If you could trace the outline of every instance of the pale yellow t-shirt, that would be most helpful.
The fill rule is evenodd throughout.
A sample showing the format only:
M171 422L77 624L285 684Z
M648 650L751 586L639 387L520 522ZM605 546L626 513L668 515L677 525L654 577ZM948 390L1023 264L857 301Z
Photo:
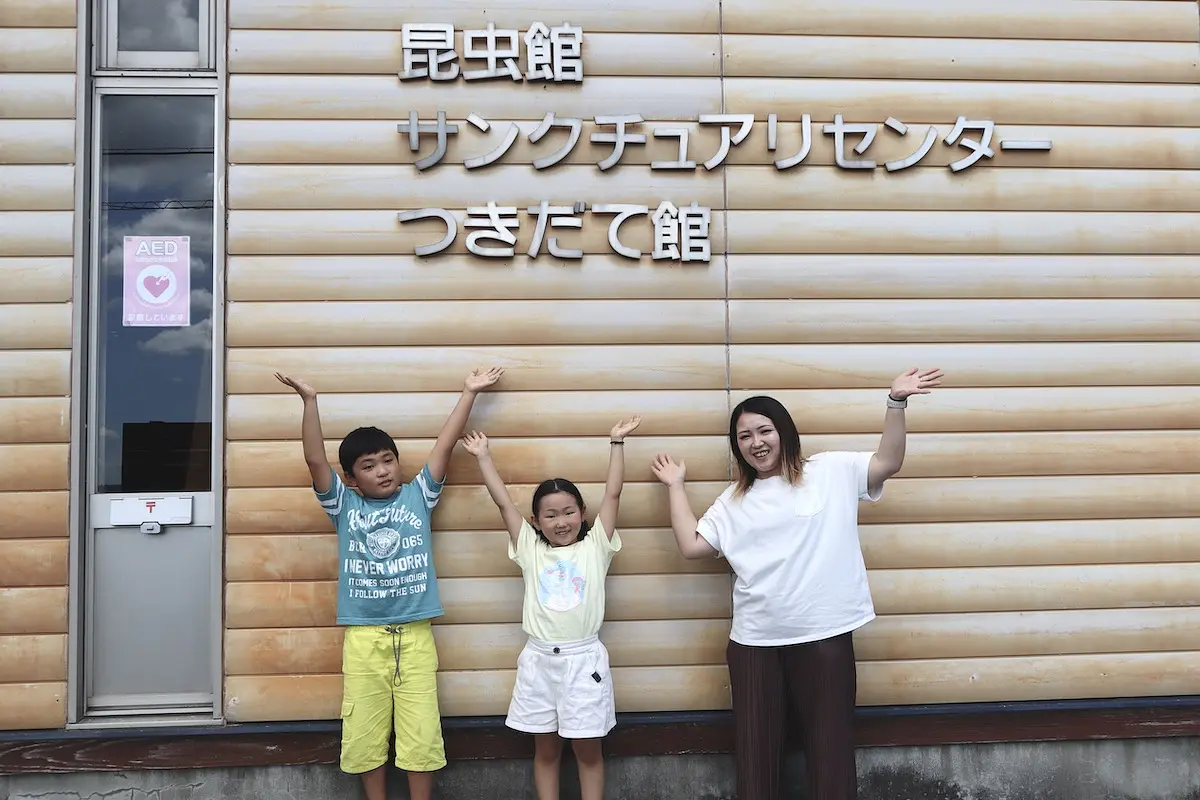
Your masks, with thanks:
M527 635L546 642L571 642L597 635L604 619L605 601L605 579L614 554L622 548L619 533L614 532L611 541L597 518L586 538L567 546L554 548L541 539L528 521L524 521L515 546L509 540L508 555L523 570L524 590L522 626Z

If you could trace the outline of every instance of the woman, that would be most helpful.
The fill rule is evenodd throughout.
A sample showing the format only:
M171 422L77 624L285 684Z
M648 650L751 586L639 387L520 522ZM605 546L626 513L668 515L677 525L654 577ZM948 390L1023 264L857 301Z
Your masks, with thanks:
M885 481L901 469L905 452L907 397L927 393L941 383L942 371L913 369L899 376L892 385L880 445L875 453L826 452L804 460L795 423L785 408L774 398L761 396L744 399L732 412L728 438L739 469L736 479L697 522L684 491L685 465L659 453L651 468L668 488L672 525L679 549L685 558L724 557L735 574L732 627L727 652L733 707L739 800L779 800L787 711L794 712L806 757L811 800L856 800L853 722L856 681L852 633L875 617L857 532L858 500L879 500Z

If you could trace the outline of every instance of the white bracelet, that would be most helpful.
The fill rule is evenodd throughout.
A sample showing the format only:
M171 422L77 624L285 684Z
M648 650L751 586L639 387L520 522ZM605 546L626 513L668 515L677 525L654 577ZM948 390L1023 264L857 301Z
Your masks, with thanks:
M889 394L887 400L887 407L893 409L905 409L907 406L907 398L900 400L894 398Z

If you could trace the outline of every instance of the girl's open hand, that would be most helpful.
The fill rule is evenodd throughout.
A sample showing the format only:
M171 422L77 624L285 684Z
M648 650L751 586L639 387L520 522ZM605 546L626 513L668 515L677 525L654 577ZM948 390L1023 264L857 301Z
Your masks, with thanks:
M681 486L684 482L686 471L685 462L675 462L668 454L659 453L652 462L651 468L657 478L667 486Z
M641 416L635 416L618 422L611 430L610 435L610 440L616 442L621 442L630 433L637 429L641 421Z
M478 458L489 454L488 439L483 433L476 431L472 431L464 435L463 440L463 445L467 452Z

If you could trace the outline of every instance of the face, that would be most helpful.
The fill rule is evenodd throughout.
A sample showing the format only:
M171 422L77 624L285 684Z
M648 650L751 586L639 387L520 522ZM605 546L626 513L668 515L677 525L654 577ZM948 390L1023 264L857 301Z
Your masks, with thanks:
M391 496L398 489L399 465L396 456L388 450L360 456L355 462L352 470L354 483L364 496L376 499L383 499Z
M738 420L736 428L737 444L741 455L756 472L759 478L773 477L780 474L781 464L781 451L779 434L771 420L765 416L753 413L744 413Z
M583 510L574 496L566 492L557 492L543 496L536 516L531 520L553 546L559 547L571 544L578 540L583 520Z

